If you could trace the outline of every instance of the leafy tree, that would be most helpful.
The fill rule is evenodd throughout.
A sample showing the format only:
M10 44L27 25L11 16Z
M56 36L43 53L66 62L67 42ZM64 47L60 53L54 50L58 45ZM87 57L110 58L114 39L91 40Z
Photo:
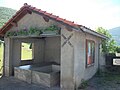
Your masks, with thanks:
M116 52L116 46L117 48L115 40L113 39L111 35L108 31L108 30L105 29L101 27L98 27L96 30L97 32L104 35L108 37L110 39L102 40L102 51L106 53L112 53Z

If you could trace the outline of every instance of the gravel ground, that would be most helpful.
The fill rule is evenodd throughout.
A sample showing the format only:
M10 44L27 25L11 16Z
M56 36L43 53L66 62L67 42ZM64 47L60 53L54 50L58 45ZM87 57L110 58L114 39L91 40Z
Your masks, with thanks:
M27 83L14 78L15 77L2 77L0 80L0 90L61 90L57 87L51 88L40 86L41 85L29 84Z

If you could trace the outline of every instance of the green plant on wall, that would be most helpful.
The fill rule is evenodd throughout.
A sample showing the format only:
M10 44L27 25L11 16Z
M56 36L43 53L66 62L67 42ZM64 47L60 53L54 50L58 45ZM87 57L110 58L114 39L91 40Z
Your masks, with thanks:
M39 36L40 34L44 34L42 33L49 31L56 32L57 35L59 33L57 32L61 29L59 27L55 25L51 25L51 26L45 28L31 27L28 29L24 29L13 31L9 31L6 33L6 37L15 36L29 36L27 35L32 36L32 35Z
M28 31L22 30L21 30L17 32L17 36L22 35L20 36L28 35Z
M12 32L7 32L6 35L7 37L12 36L16 36L16 32L10 31Z
M35 27L30 27L29 31L29 35L36 34L34 35L39 35L43 33L42 30L42 29Z
M55 25L52 25L48 27L43 30L43 33L48 34L52 34L50 33L55 34L60 34L60 32L59 32L61 28Z
M59 30L59 26L58 28L56 25L52 25L47 28L45 28L45 31L54 31Z

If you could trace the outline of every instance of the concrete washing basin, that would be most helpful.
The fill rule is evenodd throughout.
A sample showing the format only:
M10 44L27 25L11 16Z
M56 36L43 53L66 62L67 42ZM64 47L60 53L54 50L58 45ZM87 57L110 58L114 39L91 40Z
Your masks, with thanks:
M25 81L29 83L39 84L49 87L55 86L55 85L59 84L60 80L60 67L61 66L52 64L50 65L40 65L42 66L38 65L27 65L18 67L14 67L14 73L15 77L21 80Z

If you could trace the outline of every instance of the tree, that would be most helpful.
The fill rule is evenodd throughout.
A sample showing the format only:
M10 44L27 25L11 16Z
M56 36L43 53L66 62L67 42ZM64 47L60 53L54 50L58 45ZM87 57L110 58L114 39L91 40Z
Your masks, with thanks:
M96 30L97 32L104 35L108 37L110 39L102 40L102 51L106 53L112 53L116 52L116 46L117 48L115 40L111 37L113 36L108 32L109 31L101 27L98 27Z

